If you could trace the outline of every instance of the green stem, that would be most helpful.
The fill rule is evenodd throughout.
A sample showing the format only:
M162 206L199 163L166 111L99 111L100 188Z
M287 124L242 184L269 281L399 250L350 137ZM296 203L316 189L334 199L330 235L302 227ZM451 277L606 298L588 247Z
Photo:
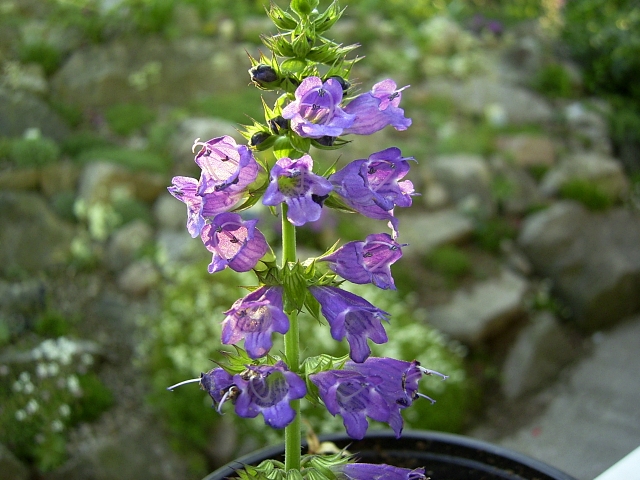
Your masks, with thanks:
M294 419L285 429L285 471L294 470L300 470L301 452L301 429L300 400L294 400L289 403L296 413ZM289 369L293 372L298 373L300 368L299 361L299 332L297 318L297 313L295 310L288 314L290 324L289 331L284 335L285 353ZM287 206L283 202L282 207L282 241L283 257L282 268L288 268L289 262L295 262L297 258L296 249L296 235L295 226L287 220Z

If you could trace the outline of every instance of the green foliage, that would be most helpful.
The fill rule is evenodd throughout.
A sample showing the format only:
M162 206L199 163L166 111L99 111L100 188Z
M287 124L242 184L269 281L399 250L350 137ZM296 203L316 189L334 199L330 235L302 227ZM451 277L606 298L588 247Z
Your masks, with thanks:
M505 219L500 217L489 218L478 220L474 232L474 241L482 248L492 253L499 253L502 241L506 239L515 239L518 230Z
M425 260L426 266L444 276L451 284L472 272L472 263L470 257L465 251L454 245L444 245L436 248L428 254Z
M149 206L138 200L133 198L121 198L114 201L113 206L115 212L121 219L120 226L135 220L141 220L150 224L153 222L153 217L151 212Z
M589 209L595 211L604 210L610 208L614 202L612 198L604 192L595 182L584 179L572 179L560 187L560 197L573 200L580 202Z
M53 195L51 199L51 204L56 214L61 218L69 222L76 223L77 218L74 212L74 206L76 199L75 193L70 191L65 192L61 192Z
M70 323L66 316L56 311L45 311L36 321L34 331L39 335L43 337L52 337L54 338L64 336L69 334L71 329Z
M38 167L53 163L60 157L60 149L54 140L44 137L38 137L32 138L26 138L16 139L11 142L10 160L18 167Z
M111 129L119 135L126 136L141 130L155 120L155 112L145 105L139 104L118 104L110 107L105 113L105 117Z
M36 63L42 66L44 73L48 76L52 75L60 66L62 58L60 51L48 43L42 42L38 42L21 45L19 55L21 62L26 63Z
M63 153L72 157L78 157L83 152L94 149L99 149L110 146L110 142L93 131L87 130L80 130L69 135L61 144L61 149Z
M73 105L54 99L50 99L49 102L53 110L60 115L65 122L70 126L74 128L79 127L82 123L84 119L84 115L82 110L79 106Z
M533 81L533 87L546 96L557 98L569 98L574 97L576 93L571 77L564 66L558 63L550 63L541 68L537 73Z
M108 161L125 166L135 171L140 170L146 170L152 172L167 173L171 166L171 159L168 155L164 156L158 154L147 150L134 150L117 147L106 147L102 148L95 148L90 150L84 151L77 157L77 161L81 163L86 163L94 161Z
M192 102L188 107L191 112L228 120L237 123L248 123L250 118L259 119L264 116L260 100L260 92L256 89L251 89L240 92L227 92L223 95L217 94L201 98Z

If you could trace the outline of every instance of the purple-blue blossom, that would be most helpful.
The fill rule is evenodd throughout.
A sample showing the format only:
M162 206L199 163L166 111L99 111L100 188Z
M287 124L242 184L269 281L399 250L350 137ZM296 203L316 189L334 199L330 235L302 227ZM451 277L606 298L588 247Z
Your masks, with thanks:
M328 262L331 269L345 279L357 284L373 283L378 287L384 289L396 289L391 272L390 266L402 257L402 247L407 245L397 243L388 233L371 234L363 241L355 241L347 243L331 254L320 258L318 260Z
M409 161L414 159L410 157L402 157L400 149L396 147L391 147L372 154L366 159L359 159L351 162L343 168L329 177L336 193L341 196L346 204L358 212L370 218L388 220L391 224L395 235L397 231L397 220L393 215L394 206L405 207L411 206L414 189L411 180L403 180L410 168Z
M401 91L409 87L407 86L397 90L394 80L388 79L374 85L371 91L360 95L355 98L345 106L344 111L348 114L354 115L355 119L351 125L343 130L343 134L371 135L389 125L400 131L406 130L412 123L411 119L404 116L404 110L398 107L402 95Z
M244 347L249 357L255 359L265 356L273 346L271 337L273 332L284 334L289 330L289 321L287 315L283 312L282 287L274 286L263 286L235 302L229 311L225 311L226 317L222 324L222 344L235 344L241 340L245 340Z
M319 219L322 211L322 203L333 188L328 180L312 172L313 166L313 159L307 154L296 160L285 157L279 159L271 169L270 182L264 194L262 201L264 205L276 206L284 202L288 206L287 217L294 226L300 226Z
M293 421L296 413L290 405L290 401L303 398L306 394L306 384L299 376L289 370L284 362L280 361L273 365L248 366L244 372L234 375L234 384L239 391L235 403L235 412L240 416L246 418L255 418L259 413L263 415L265 423L272 428L283 428Z
M334 472L338 474L338 480L426 480L424 468L411 469L395 467L390 465L361 463L350 463L333 468Z
M350 347L350 358L356 362L364 362L371 352L368 343L368 339L378 344L386 343L388 339L382 321L388 321L389 313L379 309L360 296L354 294L333 286L313 286L308 289L314 297L320 304L322 313L329 323L332 337L339 342L346 337Z
M295 100L287 105L282 111L283 118L291 120L291 129L302 137L317 138L327 136L336 137L342 134L344 129L352 125L355 119L354 115L346 114L340 106L343 96L342 84L336 78L330 78L324 82L318 77L312 76L304 79L295 92Z
M214 273L223 270L226 266L238 272L250 271L269 250L269 246L264 236L256 227L257 219L244 221L239 214L231 213L223 213L214 217L210 224L205 225L200 234L206 248L212 253L212 260L208 268L209 273Z
M312 382L318 386L320 397L333 415L340 414L348 434L354 438L363 438L367 424L363 420L364 414L372 419L388 423L399 439L403 428L402 410L409 407L416 398L423 397L434 403L434 400L418 392L418 383L423 374L428 375L434 374L446 378L443 374L421 367L417 361L410 362L388 358L369 357L362 363L350 361L346 362L343 370L330 370L311 375ZM376 398L375 407L368 407L364 402L364 391L368 398ZM386 405L386 410L380 406L379 398L383 399ZM355 432L359 436L354 436L349 432ZM340 388L344 382L347 387ZM338 410L334 405L341 405ZM351 395L347 392L358 392ZM386 417L381 413L387 412ZM327 405L327 400L332 406ZM361 428L365 425L364 432Z

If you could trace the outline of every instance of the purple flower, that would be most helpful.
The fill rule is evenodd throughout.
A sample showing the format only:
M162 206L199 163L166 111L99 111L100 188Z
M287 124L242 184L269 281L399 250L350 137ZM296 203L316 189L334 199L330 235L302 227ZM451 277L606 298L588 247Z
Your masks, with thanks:
M374 85L371 91L358 96L345 107L344 111L355 116L355 120L351 125L344 129L343 134L369 135L378 131L389 125L400 131L405 130L411 125L412 121L404 116L404 110L398 107L401 97L401 92L409 86L396 90L396 83L388 79Z
M329 323L332 337L339 342L346 336L350 349L350 358L357 362L363 362L371 353L367 340L371 339L374 343L380 344L385 343L388 339L382 324L382 320L388 321L389 314L377 308L361 297L336 287L326 286L313 286L308 289L320 304L322 313Z
M203 198L196 194L198 186L198 180L189 177L177 176L172 178L172 186L168 187L170 194L187 205L187 229L193 238L197 237L200 233L205 224L205 219L202 214L203 204Z
M333 415L341 415L347 434L353 439L362 439L367 431L368 425L367 417L377 421L386 422L390 415L389 407L386 401L375 389L377 379L369 379L357 372L341 370L329 370L310 375L310 379L318 388L319 394L327 409Z
M195 158L196 164L201 168L202 172L198 187L198 194L202 195L224 191L229 195L244 191L248 185L255 181L260 167L257 163L250 149L243 145L238 145L231 136L222 136L203 142L196 141L193 145L202 147Z
M256 227L257 219L245 221L236 213L223 213L214 217L211 223L204 226L201 233L201 237L207 249L214 254L208 269L209 273L214 273L223 269L228 266L239 273L251 270L269 249L266 239Z
M350 463L342 466L334 467L335 472L343 475L338 477L340 480L426 480L424 468L418 468L413 470L380 464L354 463Z
M313 76L305 78L295 92L295 100L286 106L282 111L283 118L291 120L291 129L303 137L318 138L326 136L336 137L342 134L344 129L352 125L356 117L345 113L339 106L343 96L343 90L339 81L333 77L324 82L318 77Z
M330 268L345 279L357 284L372 283L383 289L395 289L394 281L391 275L390 265L402 257L401 247L406 244L399 244L386 233L368 235L364 241L355 241L347 243L330 255L321 258L318 260L330 262Z
M393 215L394 206L407 207L412 204L413 185L410 180L402 180L409 170L409 161L412 157L402 157L400 149L391 147L382 151L374 153L366 159L359 159L351 162L341 170L330 176L329 180L337 193L342 197L347 205L369 218L389 220L395 233L397 231L397 220Z
M277 206L284 201L288 207L287 217L292 224L300 226L308 222L318 220L321 214L321 204L333 188L330 182L323 177L312 173L313 161L309 155L304 155L299 159L295 160L285 157L278 160L271 170L270 183L265 192L262 200L263 204L270 206Z
M283 428L295 418L295 411L290 407L289 401L303 398L306 394L306 383L294 373L289 371L284 362L279 361L274 365L248 366L244 372L234 375L233 379L235 387L241 392L236 396L235 410L238 415L245 418L253 418L262 413L266 424L273 428Z
M306 393L306 386L304 381L294 373L289 371L287 367L281 360L274 365L247 366L246 370L238 374L232 376L221 368L216 368L201 376L200 381L201 388L207 391L212 398L219 412L226 401L232 401L235 405L236 414L244 418L253 418L262 413L266 424L274 428L282 428L289 424L295 416L295 411L290 407L289 402L304 397Z
M248 186L256 180L260 168L249 149L244 146L240 146L229 136L215 138L203 143L197 140L193 147L197 145L202 146L194 161L201 167L202 172L199 180L187 177L177 176L172 179L172 185L168 189L173 196L187 205L187 228L193 239L201 234L207 220L221 213L227 212L243 199L246 195Z
M343 370L330 370L311 375L310 378L318 387L320 397L333 415L340 414L348 434L358 439L363 437L367 427L365 415L372 419L388 423L399 439L403 426L401 410L410 406L416 398L423 397L434 403L434 400L418 392L418 383L423 374L435 374L447 379L446 376L420 366L417 361L409 362L388 358L370 357L361 363L347 361ZM382 407L379 400L382 397L387 408ZM365 402L365 396L372 401L371 406ZM343 382L347 386L341 389ZM355 432L358 436L351 435Z
M249 356L254 359L262 357L268 353L272 346L271 333L276 332L283 334L289 330L289 319L283 311L282 287L271 287L263 286L235 302L230 310L226 312L226 317L222 324L222 344L234 344L245 338L245 348Z

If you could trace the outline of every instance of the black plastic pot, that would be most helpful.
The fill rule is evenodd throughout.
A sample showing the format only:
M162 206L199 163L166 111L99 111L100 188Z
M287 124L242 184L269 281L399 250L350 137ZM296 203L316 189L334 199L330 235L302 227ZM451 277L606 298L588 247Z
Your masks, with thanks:
M575 480L574 478L554 468L534 459L510 450L464 436L427 431L409 431L404 433L400 439L396 439L392 432L373 432L361 441L355 441L343 435L331 435L319 437L321 441L332 441L340 448L348 447L349 452L356 453L360 461L368 463L384 463L400 467L411 468L425 467L426 476L434 480ZM229 477L233 478L234 471L245 465L256 465L267 458L282 459L284 446L276 446L263 449L242 457L208 475L204 480L222 480Z

